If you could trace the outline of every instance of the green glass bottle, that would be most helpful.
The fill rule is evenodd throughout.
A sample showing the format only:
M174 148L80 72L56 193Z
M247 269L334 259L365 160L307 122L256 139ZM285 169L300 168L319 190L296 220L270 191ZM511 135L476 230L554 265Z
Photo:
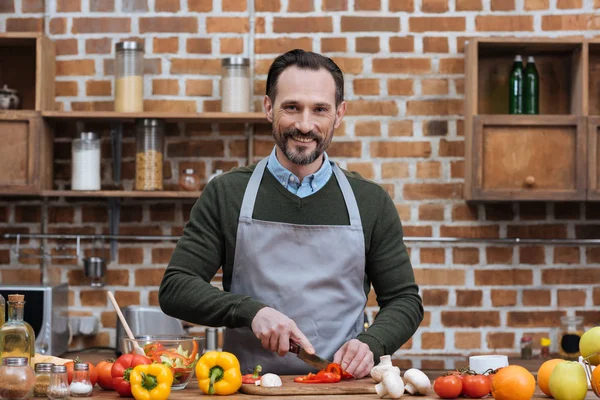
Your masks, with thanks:
M524 109L523 106L524 78L524 72L521 55L517 55L514 60L514 61L510 76L509 107L509 114L523 114Z
M0 327L2 326L5 321L5 300L3 296L1 294L0 297Z
M8 296L8 319L0 328L0 358L13 357L26 357L29 363L33 368L33 362L35 355L35 334L33 329L30 324L23 320L25 300L24 302L24 295L16 294L12 294Z
M529 56L527 60L527 64L524 71L524 114L539 114L539 76L533 56Z

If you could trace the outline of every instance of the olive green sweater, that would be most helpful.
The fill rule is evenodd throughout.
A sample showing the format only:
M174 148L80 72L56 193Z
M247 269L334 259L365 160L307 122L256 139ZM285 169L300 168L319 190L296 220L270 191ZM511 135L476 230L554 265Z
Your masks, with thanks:
M180 319L207 326L250 327L255 314L265 305L248 296L230 293L238 222L243 195L255 165L235 169L211 180L196 203L166 270L159 291L159 302L163 312ZM367 296L372 285L375 291L380 309L372 325L356 338L368 344L378 363L380 355L391 354L412 337L423 318L423 309L408 253L402 239L403 235L401 223L393 202L387 193L378 185L362 178L358 174L345 172L357 201L364 231L366 257L364 289ZM349 217L335 174L322 189L307 197L301 199L289 191L266 169L257 196L253 218L263 220L295 224L349 225ZM221 266L223 271L223 290L209 284Z

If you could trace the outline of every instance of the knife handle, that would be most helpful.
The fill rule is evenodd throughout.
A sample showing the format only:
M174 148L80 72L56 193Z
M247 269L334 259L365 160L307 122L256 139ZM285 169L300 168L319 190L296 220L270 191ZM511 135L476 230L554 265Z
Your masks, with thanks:
M300 346L299 344L295 342L290 340L290 343L289 350L291 353L298 354L300 350Z

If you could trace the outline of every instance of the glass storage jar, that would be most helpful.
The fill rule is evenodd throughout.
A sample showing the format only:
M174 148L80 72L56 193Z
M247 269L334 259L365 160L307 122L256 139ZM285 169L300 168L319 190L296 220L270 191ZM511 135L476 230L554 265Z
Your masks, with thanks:
M200 190L201 184L199 175L193 169L189 168L182 171L179 180L179 185L181 189L188 191L196 191Z
M115 75L115 111L120 112L143 112L143 77L144 51L142 43L134 41L124 41L116 44Z
M47 396L52 400L64 400L68 398L70 394L66 366L62 365L56 365L52 367L51 382L49 387L47 391Z
M51 378L51 372L54 365L53 363L37 363L34 368L35 372L34 397L47 397L47 390L50 384Z
M136 172L135 189L144 191L159 190L163 190L163 165L164 143L164 125L162 121L157 119L144 119L137 122L136 131L136 145L137 149L136 156Z
M249 59L241 57L229 57L222 60L222 73L221 88L222 106L221 108L223 112L249 112L251 100L251 87L250 76Z
M91 383L90 378L89 365L85 363L75 363L74 368L72 381L70 385L70 395L73 397L89 397L93 391L93 387Z
M29 366L27 357L5 357L2 361L2 366L0 366L0 400L20 400L32 398L35 381L35 375L33 369Z
M560 319L560 328L558 337L559 351L560 357L566 359L577 360L580 354L579 351L579 345L580 339L584 332L584 317L580 316L562 316Z
M71 190L100 190L101 186L101 142L97 135L93 132L82 132L79 138L73 140L72 145Z

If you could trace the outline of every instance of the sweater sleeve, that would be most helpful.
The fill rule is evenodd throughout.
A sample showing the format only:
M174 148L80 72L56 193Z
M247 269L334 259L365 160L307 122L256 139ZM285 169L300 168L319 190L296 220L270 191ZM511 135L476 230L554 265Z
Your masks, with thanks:
M368 277L372 284L380 310L372 324L365 332L360 334L357 338L368 345L373 353L376 365L382 355L391 355L412 337L422 321L424 314L421 298L419 294L408 252L404 244L401 222L392 200L386 192L380 207L380 212L374 227L370 245L366 258L367 262L366 271Z
M223 263L225 250L224 238L219 212L218 177L209 183L192 209L189 222L185 226L183 234L179 240L163 277L159 290L159 303L162 310L169 315L192 323L210 326L225 326L229 328L250 327L253 318L264 305L248 296L226 292L210 283Z

